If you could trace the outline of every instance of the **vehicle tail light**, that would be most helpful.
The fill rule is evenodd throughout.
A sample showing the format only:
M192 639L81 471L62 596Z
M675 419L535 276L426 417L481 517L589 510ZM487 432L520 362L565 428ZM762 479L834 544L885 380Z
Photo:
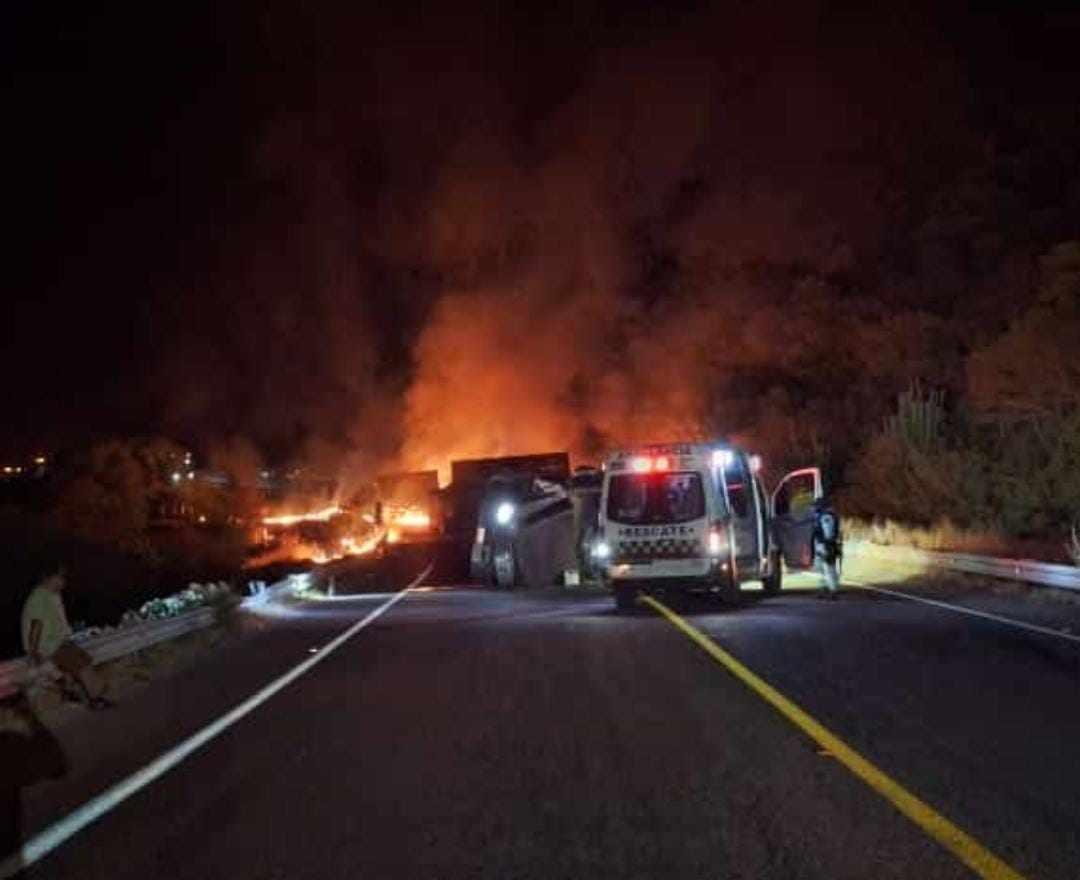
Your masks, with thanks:
M653 469L656 471L668 471L670 468L669 460L666 456L662 456L655 459L653 463Z
M727 534L723 529L717 528L712 528L708 534L708 551L711 556L720 556L726 553L728 548Z

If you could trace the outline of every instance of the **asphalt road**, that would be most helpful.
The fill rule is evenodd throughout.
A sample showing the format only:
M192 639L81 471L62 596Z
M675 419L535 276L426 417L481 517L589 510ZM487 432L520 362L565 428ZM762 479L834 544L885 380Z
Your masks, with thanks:
M94 878L591 877L951 878L972 876L968 869L665 621L649 611L617 616L608 598L584 594L525 595L443 588L409 594L382 617L228 731L28 870L30 877ZM685 603L675 606L687 619L902 784L1027 877L1070 878L1080 875L1080 646L897 599L856 592L830 604L797 591L730 610ZM43 826L108 781L129 772L305 657L387 598L361 595L314 603L268 623L264 632L118 710L86 737L69 732L63 746L90 769L75 780L27 791L28 830ZM1025 614L1024 604L997 597L997 611Z

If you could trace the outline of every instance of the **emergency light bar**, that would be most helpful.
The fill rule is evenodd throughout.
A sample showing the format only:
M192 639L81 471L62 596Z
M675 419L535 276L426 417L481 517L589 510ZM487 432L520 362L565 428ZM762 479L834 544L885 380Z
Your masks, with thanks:
M660 456L653 458L643 456L639 456L631 460L631 468L635 473L668 472L671 468L671 461L668 456Z
M610 463L614 470L625 468L633 473L642 474L667 472L689 466L690 456L710 456L713 468L723 470L730 468L736 464L737 454L734 449L714 446L695 447L688 445L665 445L639 448L636 455L632 455L628 452L620 452L615 454L613 461L603 463L602 470L607 468ZM746 456L746 463L752 473L758 473L762 468L762 458L758 455Z

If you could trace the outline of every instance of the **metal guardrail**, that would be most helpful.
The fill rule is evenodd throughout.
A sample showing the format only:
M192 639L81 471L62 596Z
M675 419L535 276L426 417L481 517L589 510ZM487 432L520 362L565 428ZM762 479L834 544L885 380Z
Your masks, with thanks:
M206 606L168 618L150 621L93 635L77 632L72 638L91 655L95 664L107 662L188 633L207 628L215 623L216 613L215 608ZM0 696L32 682L38 675L48 674L50 667L46 664L35 669L25 656L0 663ZM288 578L269 587L265 587L242 602L240 606L256 606L277 597L282 591L292 585L293 581Z
M211 626L215 620L215 610L210 607L203 607L173 617L156 620L130 627L107 632L86 638L74 638L91 656L97 665L191 632Z
M929 551L905 547L876 544L864 541L846 541L844 554L848 557L874 557L889 562L931 566L959 572L977 574L1047 586L1080 591L1080 568L1073 566L1041 562L1033 560L989 557L969 554Z
M78 633L72 639L88 652L96 665L130 654L167 640L211 626L215 620L215 610L210 607L204 607L169 618L150 621L136 625L93 635ZM25 656L16 659L0 663L0 695L30 683L39 676L48 675L51 668L46 664L35 668Z

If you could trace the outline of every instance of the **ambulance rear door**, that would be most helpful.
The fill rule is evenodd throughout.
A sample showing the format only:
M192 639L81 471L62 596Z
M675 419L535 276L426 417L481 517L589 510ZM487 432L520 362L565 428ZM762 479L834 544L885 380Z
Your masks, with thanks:
M778 484L771 498L772 527L788 570L804 570L813 567L813 555L811 541L815 518L814 502L823 496L822 481L820 468L812 467L796 470L786 475Z
M756 494L753 470L747 457L740 453L731 457L730 462L722 471L734 542L735 569L740 580L752 579L759 576L763 553L762 542L763 535L760 502Z

